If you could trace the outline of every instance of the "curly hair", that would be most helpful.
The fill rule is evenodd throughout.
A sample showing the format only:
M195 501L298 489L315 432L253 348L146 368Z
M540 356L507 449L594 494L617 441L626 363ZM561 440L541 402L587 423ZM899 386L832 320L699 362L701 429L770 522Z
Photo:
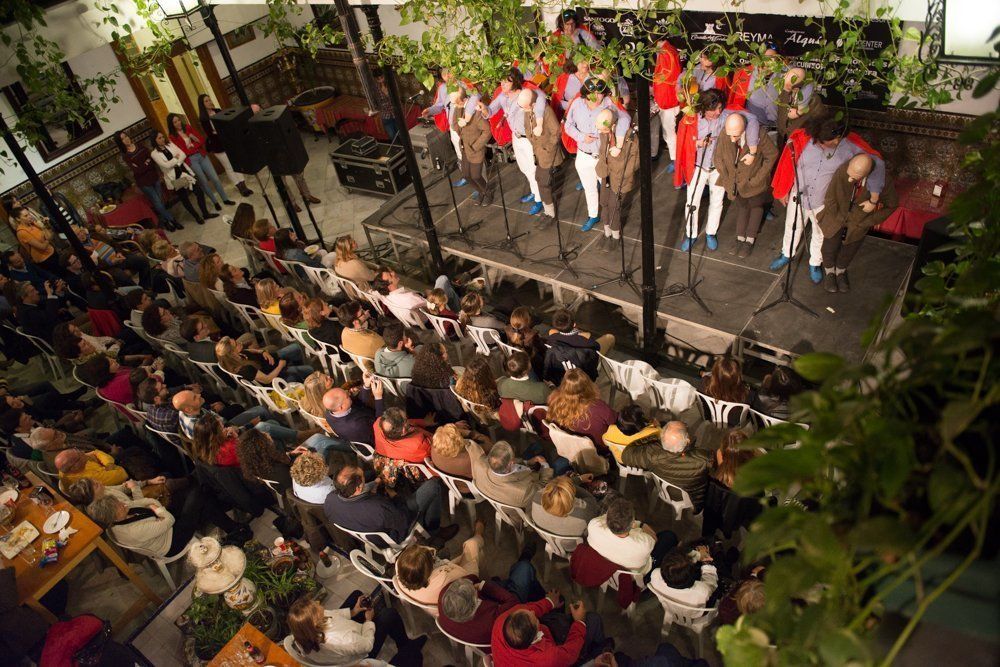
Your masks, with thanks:
M466 448L467 442L455 424L446 424L437 428L433 435L432 444L432 451L437 453L446 458L454 458L459 456Z
M548 401L547 419L566 429L573 430L579 429L582 422L588 418L590 406L599 398L597 387L587 374L579 368L573 368L566 372L559 387L550 394Z
M412 372L412 385L429 388L439 388L443 389L449 387L454 374L453 370L446 360L446 350L442 343L430 343L422 346L414 356L414 364Z
M273 463L288 463L287 455L278 452L270 436L263 432L256 429L247 429L240 434L237 444L237 455L243 476L249 480L267 479L271 478Z
M213 290L216 289L216 285L219 280L221 271L221 264L215 260L221 257L216 253L209 253L200 262L198 271L200 284L207 289Z
M306 487L317 485L324 478L328 476L328 470L327 466L319 454L312 452L305 452L297 457L291 466L290 472L292 480L297 484Z
M464 398L473 402L495 409L499 408L501 400L493 373L486 358L478 355L466 366L464 373L457 381L455 391Z

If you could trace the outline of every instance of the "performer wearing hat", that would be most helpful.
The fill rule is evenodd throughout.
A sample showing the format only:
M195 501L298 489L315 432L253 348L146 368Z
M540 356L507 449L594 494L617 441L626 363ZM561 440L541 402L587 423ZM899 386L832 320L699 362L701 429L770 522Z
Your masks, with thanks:
M479 194L479 206L485 206L492 202L492 195L489 191L487 183L483 175L483 164L485 160L486 147L492 138L490 125L482 113L474 113L466 118L465 113L471 101L464 88L460 87L450 94L450 100L461 141L462 155L462 172L463 180L470 182Z
M600 216L604 223L604 234L606 238L620 239L620 225L621 201L635 188L639 159L639 151L637 138L634 132L627 132L624 139L619 138L612 132L615 121L614 112L606 107L597 114L596 123L600 145L597 164L595 170L599 179L600 201ZM606 178L611 187L603 187Z
M775 112L779 142L784 143L789 134L803 126L810 115L819 116L824 113L824 106L821 96L816 93L814 84L809 80L806 70L797 67L789 69L784 75L781 90L778 94Z
M512 145L515 159L519 169L526 178L530 191L519 199L523 203L534 202L528 214L535 215L543 210L543 203L536 177L535 157L529 135L536 133L541 134L543 115L546 105L546 97L541 90L533 90L534 95L533 104L534 115L537 120L535 126L528 126L525 122L524 112L518 103L520 93L525 90L523 76L517 68L512 67L507 75L501 82L499 90L486 111L487 119L502 109L512 134Z
M710 202L706 225L706 247L712 251L717 250L718 244L716 235L721 221L725 191L718 183L719 172L715 168L714 158L717 144L727 118L733 114L741 115L746 122L745 137L748 151L741 159L747 166L755 162L759 138L759 127L755 118L747 112L724 109L724 94L716 88L701 91L697 107L698 114L697 137L691 134L688 140L694 143L695 150L687 182L695 185L687 189L685 216L687 222L686 235L680 249L686 252L699 236L699 220L700 204L705 186L709 188Z
M762 220L764 207L770 197L768 190L772 171L777 160L778 152L774 143L767 134L760 136L757 148L757 157L748 164L743 160L750 152L746 134L747 122L743 115L735 112L726 118L724 129L725 136L720 137L713 160L718 174L717 183L725 192L731 202L726 219L733 219L736 232L736 243L730 253L744 259L751 254Z
M887 179L881 194L873 198L869 188L868 181L875 168L876 162L867 152L854 156L834 173L824 198L824 207L815 217L823 235L822 256L824 274L823 287L828 292L847 292L851 289L846 270L858 251L869 229L885 220L898 204L891 180Z
M535 170L535 179L537 183L545 217L555 218L554 198L552 188L552 171L564 161L564 154L561 146L560 125L552 106L544 105L543 113L540 118L535 112L536 91L529 89L522 89L518 97L518 105L522 110L524 118L524 127L533 129L528 134L528 139L531 143L534 157L537 163Z
M590 30L580 22L579 18L575 10L567 9L559 16L557 21L558 25L557 29L552 33L556 36L566 36L575 44L584 45L595 50L600 48L600 43Z
M872 158L874 166L866 181L871 206L877 204L885 182L885 166L881 156L856 133L848 132L843 122L831 116L810 116L804 127L794 131L780 158L772 183L773 196L787 206L784 235L780 254L770 265L771 270L778 270L784 267L795 253L807 225L812 229L809 251L810 277L817 285L823 280L822 261L823 235L817 222L817 215L824 207L826 193L836 170L856 155L867 152ZM803 214L797 219L800 205ZM794 191L797 184L799 192Z
M588 218L581 231L590 231L599 221L599 180L596 170L600 148L599 134L596 124L597 115L604 109L611 110L616 120L615 134L619 142L624 140L630 123L629 114L616 107L607 96L608 89L605 81L592 76L584 84L584 97L571 105L564 122L565 131L577 144L578 148L575 161L575 166L585 193L588 214Z
M442 68L440 74L440 80L437 86L434 103L422 111L420 115L423 118L433 118L436 125L441 132L449 132L458 160L462 159L461 142L457 125L452 124L452 114L449 92L449 87L456 86L454 76L448 68ZM457 85L466 91L466 97L470 103L465 106L465 118L469 118L476 110L480 97L475 91L471 91L465 82L458 82ZM466 185L467 181L463 178L454 184L459 187Z

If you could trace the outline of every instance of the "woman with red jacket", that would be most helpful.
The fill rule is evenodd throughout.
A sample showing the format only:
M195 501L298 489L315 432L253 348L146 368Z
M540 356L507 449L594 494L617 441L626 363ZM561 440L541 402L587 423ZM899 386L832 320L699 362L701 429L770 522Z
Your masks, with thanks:
M197 179L203 190L213 202L217 211L222 210L219 201L211 189L212 185L224 204L232 206L236 203L229 199L217 174L206 152L204 138L192 127L187 123L182 115L175 113L169 113L166 122L171 141L183 151L187 157L187 163L195 173Z

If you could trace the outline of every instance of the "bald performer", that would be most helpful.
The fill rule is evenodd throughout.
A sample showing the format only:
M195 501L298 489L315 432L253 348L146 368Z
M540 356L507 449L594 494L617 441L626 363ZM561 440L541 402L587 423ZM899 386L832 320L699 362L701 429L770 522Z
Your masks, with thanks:
M636 134L628 131L623 138L619 138L613 131L615 124L615 114L609 109L603 109L598 114L595 122L600 143L596 172L602 186L608 183L609 187L600 187L600 218L603 222L605 238L619 239L621 226L621 210L623 199L635 188L640 149L637 144ZM606 244L604 250L610 250L611 246Z
M746 120L741 114L732 114L725 120L724 135L716 146L715 165L719 175L716 184L724 189L731 204L727 213L727 223L735 226L736 242L728 252L744 259L751 254L762 221L764 207L770 199L770 181L772 172L778 157L777 147L766 133L760 135L755 159L747 161L750 151L746 136Z
M523 89L518 98L518 106L523 110L525 127L531 128L528 138L531 144L536 164L535 169L535 177L545 218L552 221L555 217L554 197L552 187L552 174L554 169L561 165L564 160L564 154L561 142L561 126L551 105L545 105L540 118L535 108L536 97L533 90Z
M796 67L788 70L784 75L782 87L778 95L776 107L776 120L779 144L783 144L788 136L795 130L803 126L808 115L820 115L824 108L821 97L815 94L815 85L811 82L807 72L802 68Z
M887 178L879 196L873 198L867 187L868 179L875 167L875 162L869 154L857 154L836 170L825 195L824 207L817 215L817 221L823 235L822 260L824 273L823 286L827 292L848 292L850 288L847 269L858 251L869 229L885 220L898 203L892 184L892 179Z
M351 393L340 388L334 388L324 393L323 402L327 422L339 440L350 442L361 442L374 446L374 431L373 426L376 420L383 413L383 388L380 382L372 379L370 375L365 374L362 388L356 398ZM373 400L374 410L365 403L369 400Z
M470 116L466 116L466 107L471 101L462 87L450 93L451 111L460 140L462 180L472 184L479 197L479 205L484 206L490 202L487 183L483 175L483 165L485 160L486 146L492 137L488 121L482 114L474 113Z

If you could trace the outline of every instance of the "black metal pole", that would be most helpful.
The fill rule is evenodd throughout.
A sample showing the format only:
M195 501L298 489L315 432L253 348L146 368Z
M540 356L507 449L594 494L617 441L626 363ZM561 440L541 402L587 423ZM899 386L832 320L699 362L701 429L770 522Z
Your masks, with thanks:
M403 149L407 169L412 176L412 183L435 271L442 275L445 271L444 262L438 237L431 214L429 202L406 123L398 91L396 75L392 67L387 65L383 67L393 115L399 132L400 143ZM377 5L366 5L361 7L376 44L384 38Z
M213 36L234 86L238 98L243 106L250 107L251 103L233 61L222 31L215 15L213 5L202 6L202 15ZM306 235L294 207L282 176L274 173L273 169L268 167L271 174L271 179L274 183L293 229L300 239L305 239ZM265 194L265 200L270 208L270 203ZM318 239L323 242L322 234ZM272 217L274 212L271 207Z
M644 355L651 359L656 355L656 339L655 341L658 302L655 278L654 238L652 192L652 161L648 148L650 144L650 97L648 81L642 75L636 75L635 81L638 122L639 167L642 276L642 326Z
M114 286L108 282L93 261L90 253L83 245L72 228L72 222L56 203L46 188L44 183L27 158L12 131L0 114L0 130L11 153L27 177L37 195L50 215L49 219L70 244L85 270L90 273L105 294L110 298L115 298ZM25 261L31 261L26 256Z

